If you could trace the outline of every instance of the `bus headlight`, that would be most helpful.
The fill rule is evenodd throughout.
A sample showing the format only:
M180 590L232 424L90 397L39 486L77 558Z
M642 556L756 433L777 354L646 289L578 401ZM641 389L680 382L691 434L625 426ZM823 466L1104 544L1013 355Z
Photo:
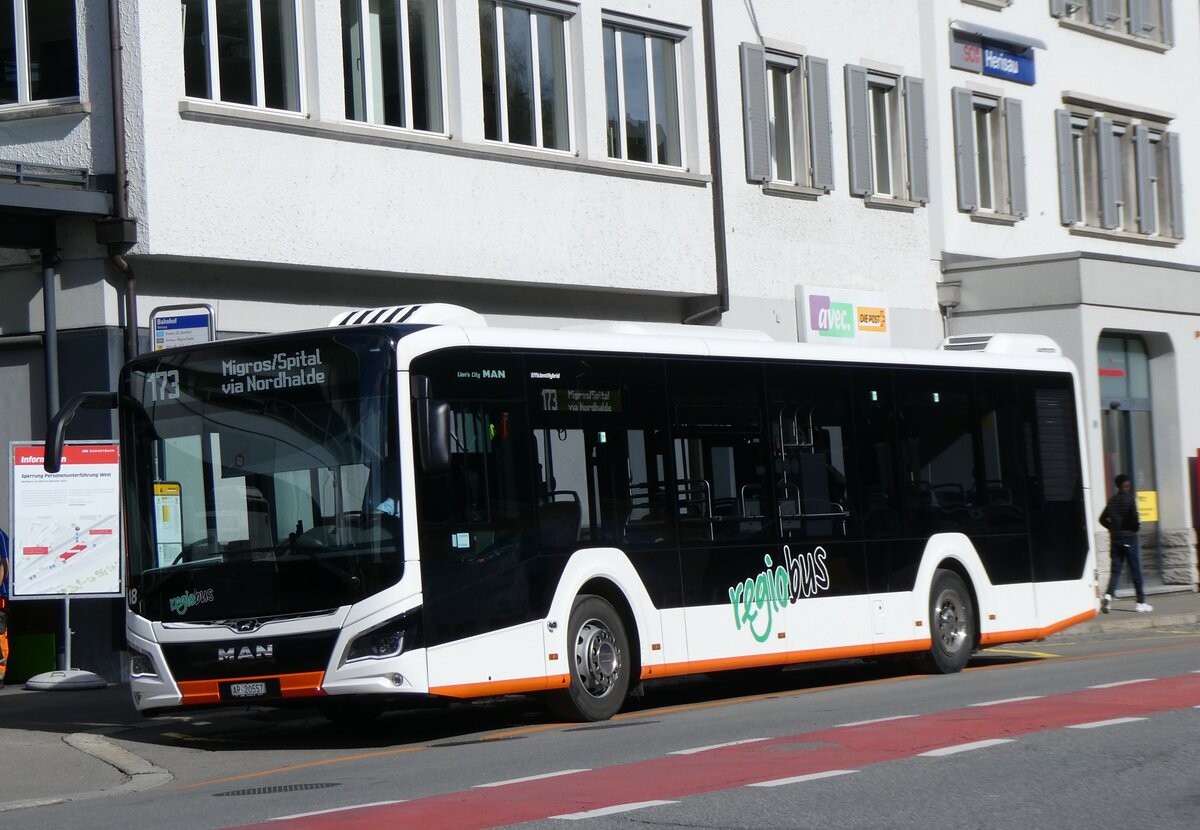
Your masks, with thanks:
M369 659L382 659L397 656L407 648L411 648L415 645L416 633L416 623L419 618L419 612L410 612L374 628L354 639L347 650L345 659L346 663Z
M130 659L130 671L132 677L141 678L158 678L158 674L153 659L147 654L139 650L132 647L128 647L128 651Z

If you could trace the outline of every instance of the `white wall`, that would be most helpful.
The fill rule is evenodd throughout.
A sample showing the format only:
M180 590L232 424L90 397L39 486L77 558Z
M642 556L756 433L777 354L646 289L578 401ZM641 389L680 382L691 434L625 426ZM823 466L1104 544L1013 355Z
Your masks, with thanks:
M202 114L181 114L183 71L178 8L169 4L140 3L138 64L144 133L130 149L146 158L145 178L135 184L140 217L148 228L132 255L237 262L260 262L400 275L424 275L711 294L714 282L710 194L705 177L607 161L604 139L604 80L598 4L588 3L576 20L581 50L583 96L575 96L578 156L523 149L510 161L483 143L477 3L473 0L449 0L450 80L451 138L426 142L397 130L348 125L342 119L340 22L336 3L306 3L314 47L306 57L312 88L306 115L263 118L243 107L208 105ZM699 6L682 0L614 3L604 6L698 29ZM692 172L708 169L701 100L692 90L693 111L686 118ZM693 84L702 82L701 51L696 43L684 51L692 58L683 70Z

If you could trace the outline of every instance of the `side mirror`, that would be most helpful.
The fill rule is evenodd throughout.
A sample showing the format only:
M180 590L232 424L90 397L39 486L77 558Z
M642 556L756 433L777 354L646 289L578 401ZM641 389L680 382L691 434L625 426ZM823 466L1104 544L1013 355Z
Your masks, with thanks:
M118 404L118 394L114 392L85 392L73 396L54 416L48 429L44 447L44 469L49 473L57 473L60 469L66 427L80 408L107 409L116 409Z
M431 383L427 376L412 376L411 385L417 434L420 467L424 472L431 473L444 472L450 468L450 452L451 418L450 407L447 402L431 399Z

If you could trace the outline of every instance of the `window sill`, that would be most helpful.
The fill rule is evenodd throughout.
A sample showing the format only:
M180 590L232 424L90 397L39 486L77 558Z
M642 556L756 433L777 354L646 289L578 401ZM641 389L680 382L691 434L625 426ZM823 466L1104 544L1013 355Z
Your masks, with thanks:
M539 167L704 187L711 181L711 177L680 169L612 160L601 161L579 158L577 154L493 143L481 144L467 143L451 135L421 132L354 121L319 121L306 114L261 109L226 103L184 99L179 102L179 113L183 119L294 133L308 136L407 149L417 149L459 156L500 161Z
M998 11L1002 10L1011 5L1012 0L962 0L965 4L977 6Z
M890 197L871 195L866 195L862 197L864 205L869 208L913 213L924 205L919 202Z
M1076 31L1139 48L1160 53L1164 53L1171 49L1171 45L1159 41L1136 37L1132 35L1086 22L1067 19L1059 19L1059 26L1071 30Z
M4 122L39 118L80 115L85 116L91 113L91 103L86 101L65 103L35 103L23 105L7 105L0 107L0 122Z
M981 211L974 211L970 213L970 221L988 224L1014 226L1024 218L1017 215L997 212Z
M825 189L778 181L769 181L761 184L764 194L769 195L811 201L815 201L829 192Z
M1184 241L1180 238L1144 235L1121 230L1098 228L1077 225L1069 228L1069 232L1073 235L1139 244L1157 247L1174 248Z

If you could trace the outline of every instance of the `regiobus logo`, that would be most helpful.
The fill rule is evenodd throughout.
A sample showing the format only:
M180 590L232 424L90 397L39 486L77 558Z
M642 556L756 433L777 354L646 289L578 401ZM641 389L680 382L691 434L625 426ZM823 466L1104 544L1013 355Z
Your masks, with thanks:
M829 295L809 295L809 327L823 337L855 337L855 309L852 303L833 302Z

